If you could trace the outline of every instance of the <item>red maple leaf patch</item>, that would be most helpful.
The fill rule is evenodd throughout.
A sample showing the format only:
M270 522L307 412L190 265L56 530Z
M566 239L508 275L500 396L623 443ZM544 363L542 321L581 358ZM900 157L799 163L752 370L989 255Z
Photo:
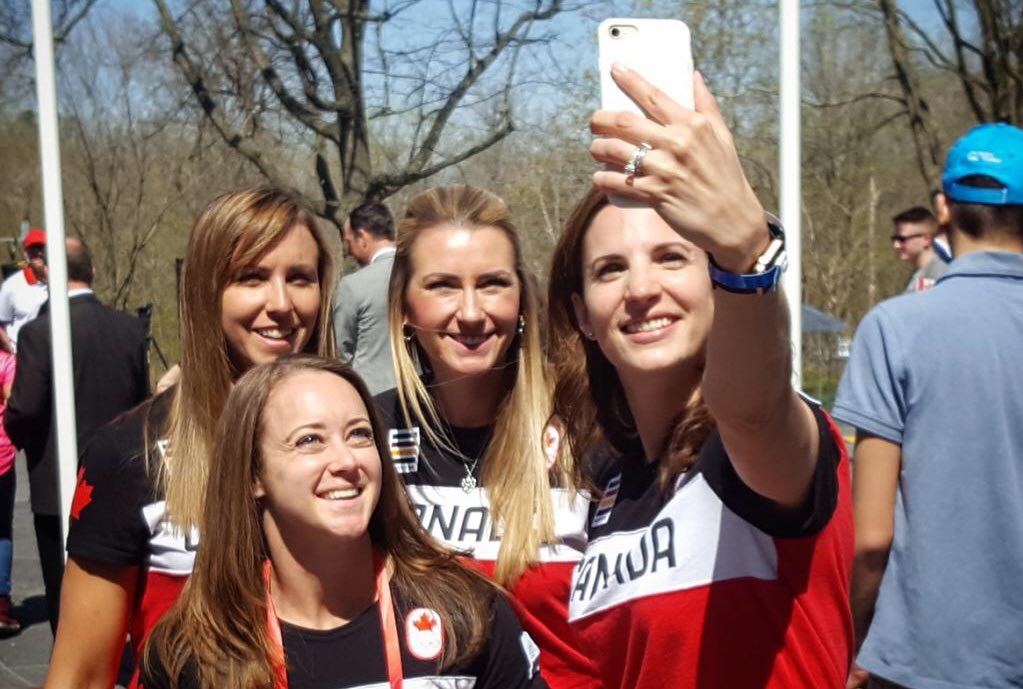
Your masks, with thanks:
M86 506L92 502L92 494L94 487L86 482L84 476L85 470L83 466L78 473L76 488L71 507L71 515L73 519L79 519L81 512Z
M414 626L421 631L429 631L433 629L436 624L435 620L424 611L418 619L413 622Z

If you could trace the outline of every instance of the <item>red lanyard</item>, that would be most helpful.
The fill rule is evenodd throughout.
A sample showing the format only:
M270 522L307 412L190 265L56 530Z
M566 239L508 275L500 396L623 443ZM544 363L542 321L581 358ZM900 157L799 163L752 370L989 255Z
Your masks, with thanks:
M378 552L374 553L374 564L376 572L376 589L385 649L385 656L388 678L391 689L403 689L403 671L395 616L390 593L389 577L384 556ZM264 562L263 575L267 593L267 623L269 632L276 651L273 663L274 669L274 689L287 689L288 686L281 629L270 592L272 565L269 559Z

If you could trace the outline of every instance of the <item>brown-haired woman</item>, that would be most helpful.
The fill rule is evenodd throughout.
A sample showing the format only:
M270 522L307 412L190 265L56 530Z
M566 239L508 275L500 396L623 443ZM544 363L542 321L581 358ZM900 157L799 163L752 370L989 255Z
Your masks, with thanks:
M389 324L397 387L376 397L387 427L388 450L424 526L438 539L468 555L473 563L513 593L512 601L526 630L541 648L541 672L552 687L599 687L590 662L579 650L567 622L566 604L571 570L581 554L587 500L570 488L566 470L551 458L557 453L557 433L545 428L549 413L549 391L544 378L538 299L534 285L524 266L517 233L506 204L492 193L467 185L431 187L411 199L397 230L397 245L389 293Z
M853 545L847 456L840 436L825 412L793 391L785 302L776 288L780 265L781 230L771 227L744 176L730 134L701 78L696 79L696 112L684 109L629 70L616 68L614 78L651 118L600 110L591 119L594 158L630 173L607 170L595 174L595 189L575 208L555 251L549 285L550 331L555 381L555 413L565 427L567 441L577 456L612 456L611 467L592 477L602 494L590 513L587 551L574 576L568 615L608 688L729 687L784 689L844 686L852 643L848 585ZM640 207L611 206L608 193L636 202Z
M189 235L181 287L180 310L182 339L181 380L177 385L102 429L83 451L68 541L69 559L62 590L61 615L46 687L111 687L116 676L127 631L137 654L150 628L174 602L192 568L205 497L213 432L232 383L248 368L300 350L328 354L332 350L329 320L333 262L312 215L293 194L271 187L257 187L223 195L212 202L196 220Z
M204 538L193 574L178 603L153 630L142 665L142 684L148 688L218 689L285 688L400 686L404 680L416 680L418 686L455 686L456 681L481 689L546 687L527 655L528 642L509 607L491 583L460 565L453 553L441 552L417 522L386 452L371 398L363 382L344 363L301 354L251 369L233 387L216 432L203 525Z

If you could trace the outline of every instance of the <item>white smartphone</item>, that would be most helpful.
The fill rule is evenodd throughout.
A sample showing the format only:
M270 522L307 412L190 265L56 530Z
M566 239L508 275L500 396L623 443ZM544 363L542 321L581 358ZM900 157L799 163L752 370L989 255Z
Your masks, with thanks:
M612 64L618 62L637 72L678 103L693 109L693 67L690 32L687 24L678 20L611 18L603 21L598 29L599 69L601 77L601 108L607 110L627 110L643 115L639 107L615 84L610 72Z
M664 92L676 102L690 109L694 109L693 82L693 67L690 32L687 24L678 20L610 18L603 21L598 29L599 69L601 81L601 108L605 110L630 111L645 117L640 107L618 87L611 75L611 66L617 62L635 71ZM611 194L608 199L615 205L624 208L645 207L644 203ZM621 169L610 164L607 169Z

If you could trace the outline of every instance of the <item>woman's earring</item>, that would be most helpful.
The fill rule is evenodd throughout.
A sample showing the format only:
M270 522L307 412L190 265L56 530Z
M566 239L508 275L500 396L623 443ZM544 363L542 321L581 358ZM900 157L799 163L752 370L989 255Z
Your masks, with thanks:
M525 316L521 314L518 317L516 334L520 336L523 334L526 326Z
M419 354L419 348L416 341L414 327L407 323L403 324L403 337L408 354L412 362L414 369L421 375L425 374L425 369L422 364Z

